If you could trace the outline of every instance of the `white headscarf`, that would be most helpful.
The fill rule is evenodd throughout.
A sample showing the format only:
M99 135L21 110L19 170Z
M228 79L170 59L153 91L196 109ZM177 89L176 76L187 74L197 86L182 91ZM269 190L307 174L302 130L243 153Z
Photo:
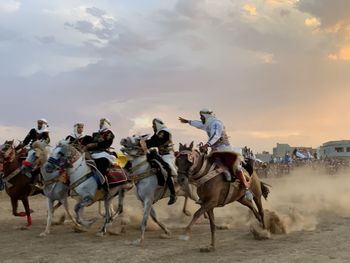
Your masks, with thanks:
M156 119L153 119L153 125L155 125L156 130L156 134L157 133L162 130L166 129L166 126L162 120L158 118L154 118Z
M37 133L42 134L40 133L49 132L48 126L49 127L46 119L42 118L37 121L41 121L43 123L41 129L38 129L36 128Z
M103 120L103 124L102 126L99 130L99 132L104 132L108 130L110 130L111 126L111 122L106 118L102 118L100 121L100 124Z
M84 137L84 133L82 132L83 133L78 133L78 127L82 125L83 126L85 125L82 123L76 123L74 126L73 133L70 135L74 138L79 139L83 137Z
M208 127L212 121L216 120L216 117L212 110L211 110L207 108L204 108L200 110L200 113L203 117L204 115L205 121L204 125Z

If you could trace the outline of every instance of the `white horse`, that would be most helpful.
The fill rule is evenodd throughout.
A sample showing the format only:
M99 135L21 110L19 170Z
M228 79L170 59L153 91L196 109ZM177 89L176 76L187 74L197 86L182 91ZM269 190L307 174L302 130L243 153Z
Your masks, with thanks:
M113 217L110 211L111 201L119 192L125 188L125 185L120 185L107 190L99 189L104 179L95 169L92 169L85 159L85 154L81 154L77 149L63 141L53 150L48 160L44 164L41 169L44 186L44 192L48 199L48 217L47 228L43 234L44 235L49 233L49 229L51 222L51 215L53 200L60 200L64 205L69 193L78 200L75 206L76 220L72 220L79 226L90 227L97 219L87 220L83 218L83 212L84 208L92 204L96 201L104 200L105 216L104 224L98 234L100 237L107 233L107 227L111 222ZM123 200L119 200L121 205Z
M121 144L124 148L120 149L126 154L131 165L131 174L129 178L136 184L136 193L137 197L142 203L144 209L144 213L141 225L141 237L134 242L135 245L141 244L142 245L144 241L145 231L149 215L153 220L164 232L168 237L171 233L166 226L158 220L156 213L153 207L153 204L163 198L169 197L170 193L167 186L159 186L157 176L155 171L148 162L146 154L140 145L140 140L145 138L148 136L132 136L121 140ZM186 193L177 183L175 186L177 195L188 197L189 196L196 201L198 197L195 190L192 186L185 189L191 189L191 193Z
M67 198L68 196L68 185L64 184L60 177L59 170L53 170L49 172L51 173L42 172L42 178L44 185L43 191L45 196L47 197L47 204L48 208L47 219L47 223L45 231L40 234L40 236L45 236L49 234L52 222L52 218L54 210L60 206L60 204L64 204L65 211L74 224L79 227L69 211ZM30 173L34 170L42 168L47 161L49 149L45 142L38 141L32 144L32 148L28 152L27 156L22 166L22 170L26 173ZM54 207L54 202L59 200L59 204Z

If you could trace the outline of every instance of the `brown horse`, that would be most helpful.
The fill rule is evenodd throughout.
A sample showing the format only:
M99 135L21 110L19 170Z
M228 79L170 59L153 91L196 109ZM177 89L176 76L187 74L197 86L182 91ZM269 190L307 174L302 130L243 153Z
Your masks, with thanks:
M245 199L245 191L238 182L231 183L226 181L221 169L214 164L206 154L193 149L193 141L190 146L180 144L179 153L177 156L176 163L178 167L178 173L179 177L184 176L188 177L190 181L198 185L197 192L201 201L201 205L200 209L196 211L190 223L185 229L186 235L181 238L188 241L192 226L203 214L207 213L210 221L211 235L211 245L203 251L209 252L215 250L215 228L214 208L223 206L230 203L237 201L243 205L248 207L254 214L257 219L261 224L263 228L265 228L264 221L264 209L263 211L261 196L263 196L266 200L269 190L265 184L260 181L255 172L253 172L250 177L247 172L246 174L247 180L249 180L251 190L254 196L254 202ZM238 154L230 153L231 157L230 163L234 163L239 158ZM257 209L255 208L254 203L256 204Z
M12 212L14 216L23 217L27 216L27 227L30 227L32 225L31 212L29 204L28 196L38 194L42 192L40 189L34 188L32 186L32 179L25 175L21 170L21 163L23 154L21 149L18 153L13 145L13 140L11 141L6 141L0 148L0 173L3 172L3 179L5 183L5 188L7 193L11 199L12 208ZM22 201L25 211L26 212L17 212L18 206L18 200Z

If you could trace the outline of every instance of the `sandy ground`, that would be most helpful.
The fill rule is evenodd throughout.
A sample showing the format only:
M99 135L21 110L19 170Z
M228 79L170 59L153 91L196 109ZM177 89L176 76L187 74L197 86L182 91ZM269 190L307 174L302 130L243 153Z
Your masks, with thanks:
M67 221L64 225L53 226L51 235L44 238L38 236L44 230L46 221L46 202L43 196L31 197L31 206L33 210L33 227L29 230L18 229L25 224L25 218L16 218L11 215L10 201L5 193L0 193L0 262L280 262L350 262L350 200L348 194L350 190L350 172L336 177L323 176L312 171L300 171L292 176L268 181L272 186L270 199L264 203L266 208L277 213L287 230L287 234L278 235L272 234L268 240L256 240L250 231L251 220L246 208L242 207L237 203L215 210L217 224L228 226L230 229L217 231L217 248L215 252L207 253L200 252L200 248L208 245L210 241L209 223L203 219L193 229L191 240L182 242L178 237L182 234L182 230L191 219L181 214L183 199L180 198L175 206L168 207L164 200L154 206L161 220L167 224L173 233L170 239L161 238L162 231L153 224L149 224L144 247L132 246L130 241L137 239L139 235L138 225L141 219L142 211L140 205L132 193L128 194L125 203L125 214L122 220L126 224L126 232L118 236L110 235L101 238L94 235L102 223L101 217L86 233L74 233L71 222ZM85 217L98 217L96 205L87 209ZM194 212L197 206L192 202L189 208ZM111 229L119 229L119 219ZM61 208L56 215L56 219L64 212ZM71 211L75 201L71 200Z

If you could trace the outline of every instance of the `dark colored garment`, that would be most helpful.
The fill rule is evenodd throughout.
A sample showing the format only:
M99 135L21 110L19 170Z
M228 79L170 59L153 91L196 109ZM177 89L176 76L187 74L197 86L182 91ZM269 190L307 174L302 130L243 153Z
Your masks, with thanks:
M85 146L89 143L93 142L91 136L84 136L78 139L79 138L74 138L74 137L70 135L68 136L67 136L65 140L69 142L69 144L71 144L75 146Z
M110 146L112 145L114 137L115 137L112 131L108 130L104 132L99 132L93 133L92 138L91 137L86 139L86 142L91 143L97 143L97 146L93 148L90 148L89 151L97 152L102 151L107 151ZM97 159L94 159L95 162L98 170L104 175L106 175L107 171L108 167L109 169L110 164L109 160L106 158L101 158Z
M48 143L50 143L49 133L48 132L38 133L34 128L30 130L30 131L23 141L23 146L25 146L34 142L38 140L44 140Z
M151 148L156 147L158 148L160 154L163 155L168 154L173 151L173 145L171 135L170 133L164 130L162 130L157 133L154 134L150 139L146 141L147 148Z
M92 138L92 143L97 143L97 146L94 148L89 149L89 150L94 151L103 151L108 150L108 149L113 143L114 137L115 137L112 131L108 130L104 132L101 132L93 133Z
M94 159L97 169L102 173L100 174L105 175L107 174L107 170L109 167L110 163L108 159L104 158Z

